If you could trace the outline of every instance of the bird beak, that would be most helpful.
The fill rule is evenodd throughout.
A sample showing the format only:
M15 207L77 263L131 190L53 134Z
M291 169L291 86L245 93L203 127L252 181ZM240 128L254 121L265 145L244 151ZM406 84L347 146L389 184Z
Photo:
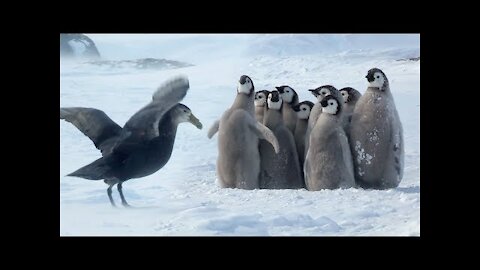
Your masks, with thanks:
M191 113L189 117L189 122L191 123L199 129L202 129L203 125L202 124L199 120L199 119L195 117L193 113Z

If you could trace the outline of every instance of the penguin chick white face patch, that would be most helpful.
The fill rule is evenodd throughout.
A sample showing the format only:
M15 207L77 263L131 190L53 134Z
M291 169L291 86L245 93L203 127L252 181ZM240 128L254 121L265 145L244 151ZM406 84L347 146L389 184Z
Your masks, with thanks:
M250 79L248 78L246 78L246 80L244 84L239 83L238 87L237 89L238 93L243 93L249 95L251 93L253 86L252 88L252 83Z
M369 82L369 87L375 87L380 88L384 85L385 81L385 79L382 73L378 72L375 72L374 75L374 80L371 82Z
M292 102L295 94L294 90L289 87L285 87L283 93L281 93L282 99L286 101L288 103Z
M301 119L308 119L310 114L310 110L311 110L309 106L307 105L302 105L301 104L300 109L297 113L298 117Z
M339 92L341 93L341 94L343 98L344 102L345 103L349 102L348 101L349 96L348 91L344 90Z
M254 99L255 106L261 106L263 107L266 101L266 97L265 94L260 92L255 95L255 101Z
M279 110L281 107L282 103L282 99L280 99L276 102L275 102L271 100L272 98L272 94L270 93L268 97L267 104L268 102L268 108L270 109Z
M338 104L336 100L334 99L329 99L327 102L327 106L322 108L322 112L325 113L332 114L336 114L338 111Z

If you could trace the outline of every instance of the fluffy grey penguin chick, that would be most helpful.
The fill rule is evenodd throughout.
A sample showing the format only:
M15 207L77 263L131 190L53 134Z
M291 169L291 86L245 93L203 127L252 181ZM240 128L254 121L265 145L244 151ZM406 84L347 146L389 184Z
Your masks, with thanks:
M349 188L355 186L352 157L348 140L344 132L342 124L342 99L331 95L326 97L320 102L323 110L312 130L310 137L310 145L307 154L304 166L305 181L308 190L316 191L323 189Z
M341 100L341 96L338 90L334 86L328 85L324 85L314 89L308 90L317 98L317 102L312 109L310 115L308 122L308 125L305 137L306 141L305 142L305 155L308 149L310 141L309 140L310 133L316 123L318 118L322 112L322 107L320 103L327 95L332 95L338 99L336 100Z
M383 71L377 68L371 68L366 75L369 84L367 89L363 96L359 99L353 111L350 129L350 144L355 166L355 179L358 185L365 188L385 189L397 187L403 177L404 163L404 148L403 129L389 85L389 81Z
M280 147L280 151L278 154L274 153L273 148L267 143L263 141L260 142L261 170L260 187L268 189L290 189L303 188L304 184L294 139L292 134L284 124L282 114L282 100L278 91L272 91L269 95L267 101L267 110L264 116L264 124L273 131L278 140Z
M255 106L255 117L258 122L263 123L263 117L267 106L266 106L268 94L271 93L267 90L260 90L255 93L255 98L254 102Z
M279 153L279 146L278 141L273 132L255 119L254 98L254 84L249 76L241 75L237 89L237 95L231 107L225 111L221 118L213 124L208 133L208 138L212 138L214 134L218 132L218 145L219 155L217 161L217 173L220 186L226 188L255 189L259 188L260 158L258 146L259 139L264 139L273 146L275 152Z
M298 116L297 123L295 129L294 137L299 158L301 168L303 168L305 158L306 153L305 152L305 138L306 132L308 125L308 120L312 109L315 104L309 101L304 101L294 106L293 105L293 109L297 114L297 118ZM303 169L302 170L303 175Z
M297 116L295 111L291 108L299 103L299 99L298 95L294 89L286 85L276 87L276 88L280 94L283 101L282 110L283 119L286 127L291 131L292 135L294 134L297 121Z
M348 138L349 136L349 130L353 111L357 102L360 98L361 97L361 93L357 90L353 88L349 87L346 87L339 90L339 91L342 96L344 101L342 110L343 112L344 121L343 123L344 129L347 135Z

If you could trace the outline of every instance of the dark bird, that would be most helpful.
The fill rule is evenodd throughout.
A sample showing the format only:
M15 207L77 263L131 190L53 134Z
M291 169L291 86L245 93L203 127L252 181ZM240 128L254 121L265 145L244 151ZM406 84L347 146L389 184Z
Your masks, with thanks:
M93 180L102 180L109 185L107 191L111 204L116 206L112 196L112 187L116 184L124 207L129 206L122 192L122 185L126 180L144 177L154 173L160 169L167 163L171 156L178 125L183 122L189 122L201 129L202 125L187 106L179 103L185 96L189 87L188 79L184 77L179 77L171 80L159 87L153 95L152 101L133 115L122 128L112 120L102 111L97 109L76 107L60 108L60 119L63 119L77 127L80 131L92 140L96 147L102 152L102 157L68 175Z

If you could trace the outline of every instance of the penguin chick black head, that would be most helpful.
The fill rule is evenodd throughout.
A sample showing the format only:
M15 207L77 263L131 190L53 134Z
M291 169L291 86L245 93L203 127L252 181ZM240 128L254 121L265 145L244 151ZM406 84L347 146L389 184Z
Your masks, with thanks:
M282 106L282 101L283 101L278 91L274 90L269 93L267 102L268 106L268 109L280 110Z
M191 123L199 129L202 129L203 126L199 119L195 117L190 108L183 104L179 103L178 104L174 106L171 110L172 114L172 118L177 124L185 122L189 122ZM159 131L162 132L162 130Z
M339 90L339 91L343 98L345 104L346 103L350 103L350 102L358 100L358 99L361 95L360 92L353 88L349 87L346 87Z
M388 80L386 76L383 71L377 68L374 68L370 69L365 77L366 77L369 83L369 87L379 88L382 91L386 91L388 87Z
M291 103L294 101L295 96L297 96L297 94L295 90L289 86L285 85L282 86L276 87L275 87L279 92L281 94L282 98L285 102L290 104Z
M308 119L312 108L313 108L314 105L315 104L309 101L304 101L300 103L292 107L292 108L296 113L298 118L301 119Z
M339 97L339 93L337 89L333 86L329 85L323 85L325 86L321 86L315 89L311 89L307 90L309 91L317 98L319 102L323 100L322 99L329 95L333 95L338 98Z
M341 110L341 104L336 97L330 95L326 97L320 102L322 107L322 112L334 115L338 114Z
M237 93L242 93L247 95L251 95L254 91L254 87L253 82L250 77L246 75L242 75L240 78L238 87L237 88Z
M255 106L261 107L265 106L266 102L267 102L267 98L270 92L267 90L260 90L255 93L255 101L254 99Z

